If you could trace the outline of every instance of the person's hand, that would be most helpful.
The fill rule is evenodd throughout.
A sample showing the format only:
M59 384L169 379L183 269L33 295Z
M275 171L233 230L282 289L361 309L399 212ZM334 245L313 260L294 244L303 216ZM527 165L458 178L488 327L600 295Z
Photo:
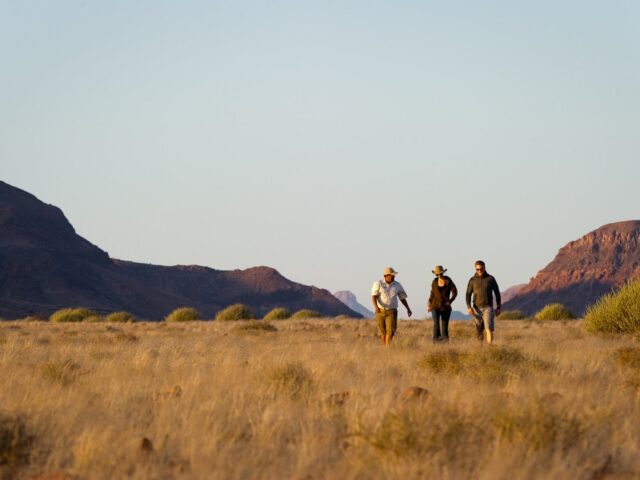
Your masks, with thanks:
M432 309L431 308L427 306L427 311L430 312L431 312Z
M408 308L407 311L409 317L413 316L412 315L412 313L411 309Z
M375 313L378 314L379 314L381 310L380 309L380 308L376 306L374 310Z
M501 313L501 307L497 307L496 310L496 316L499 316Z
M472 308L468 308L468 314L470 315L474 315L474 312Z
M445 302L445 307L448 307L452 304L448 301Z

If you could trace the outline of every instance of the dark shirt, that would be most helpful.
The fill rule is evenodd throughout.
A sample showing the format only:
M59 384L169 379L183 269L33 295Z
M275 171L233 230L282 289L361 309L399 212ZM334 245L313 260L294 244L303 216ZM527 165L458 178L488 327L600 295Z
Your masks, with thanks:
M493 307L493 293L495 293L497 307L500 308L501 304L501 298L499 289L496 281L494 277L485 271L482 276L474 275L469 281L466 293L466 303L468 308L471 308L471 298L473 294L473 304L481 308L490 306Z
M448 276L444 276L443 278L445 282L444 286L439 287L437 278L434 279L431 285L431 291L428 302L429 308L432 310L443 310L448 311L452 310L451 304L457 296L458 292L454 283Z

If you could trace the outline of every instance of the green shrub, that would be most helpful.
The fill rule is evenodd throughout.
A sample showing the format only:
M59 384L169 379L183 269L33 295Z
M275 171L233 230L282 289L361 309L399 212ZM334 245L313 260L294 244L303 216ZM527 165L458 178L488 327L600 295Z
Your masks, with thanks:
M288 319L292 316L288 309L280 307L276 307L267 313L264 317L264 321L281 320Z
M535 314L535 318L539 320L565 320L574 319L575 317L572 312L568 310L565 306L559 303L554 303L545 306L539 311Z
M522 311L518 310L507 310L507 311L500 312L502 313L498 316L499 319L504 320L519 320L526 319L527 317Z
M124 311L114 312L106 316L105 320L108 322L118 322L123 323L130 322L132 323L136 321L136 319L131 313Z
M84 308L68 308L66 309L62 309L55 312L49 318L50 322L82 322L85 318L98 315L94 311Z
M97 315L94 315L86 317L83 320L83 322L92 323L104 322L105 320L105 318L101 316Z
M584 320L585 329L591 332L616 333L632 333L640 331L640 279L631 282L627 283L618 290L610 293L600 298L595 304L588 308Z
M188 307L182 307L176 309L170 313L166 318L165 316L165 321L169 322L173 322L192 321L201 319L200 314L196 309Z
M246 306L242 304L238 303L229 306L222 310L217 313L215 319L219 321L249 320L254 319L255 317L252 311Z
M317 318L322 317L320 313L316 311L308 309L303 309L294 313L292 317L294 319L302 319Z

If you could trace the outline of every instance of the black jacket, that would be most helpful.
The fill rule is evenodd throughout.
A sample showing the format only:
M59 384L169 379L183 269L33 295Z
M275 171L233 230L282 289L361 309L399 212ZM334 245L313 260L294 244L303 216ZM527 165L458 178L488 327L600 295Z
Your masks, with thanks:
M482 308L490 306L493 307L493 294L495 294L497 307L500 308L501 304L501 298L499 289L496 281L494 277L486 272L481 276L474 275L469 281L466 293L466 303L468 308L471 308L472 294L473 296L473 304L478 307Z
M442 288L438 286L438 279L436 278L432 281L430 294L428 304L429 309L434 310L443 310L448 311L452 310L451 304L457 296L458 292L454 283L449 276L444 276L445 284Z

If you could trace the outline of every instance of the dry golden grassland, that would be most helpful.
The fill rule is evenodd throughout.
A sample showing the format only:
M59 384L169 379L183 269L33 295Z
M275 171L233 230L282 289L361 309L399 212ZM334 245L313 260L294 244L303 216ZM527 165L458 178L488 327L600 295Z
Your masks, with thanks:
M98 323L58 324L21 321L0 323L0 475L4 478L224 478L365 479L369 478L510 479L547 478L570 479L640 478L640 338L631 336L599 336L584 332L581 322L497 321L495 346L478 344L470 324L452 322L450 344L431 344L431 321L400 321L398 335L390 349L381 345L372 321L314 320L112 324Z

